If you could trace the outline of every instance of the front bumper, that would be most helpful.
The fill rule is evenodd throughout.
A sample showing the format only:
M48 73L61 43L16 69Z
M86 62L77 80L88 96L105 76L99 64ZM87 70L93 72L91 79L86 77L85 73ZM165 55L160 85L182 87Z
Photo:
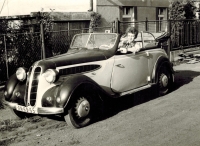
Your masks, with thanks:
M29 106L27 107L19 105L16 103L9 102L5 101L4 103L10 107L10 108L15 109L22 112L34 114L48 115L52 115L64 113L64 109L63 108L53 107L41 107Z

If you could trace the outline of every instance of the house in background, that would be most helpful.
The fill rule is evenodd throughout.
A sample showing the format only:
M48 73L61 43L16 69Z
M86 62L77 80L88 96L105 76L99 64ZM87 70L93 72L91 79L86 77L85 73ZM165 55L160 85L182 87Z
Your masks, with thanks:
M139 21L149 21L149 26L148 30L152 32L157 32L166 31L167 27L167 21L169 18L168 14L169 12L168 8L170 4L169 0L90 0L93 4L93 11L97 12L97 13L101 14L102 18L102 21L101 26L105 26L110 24L111 22L116 20L117 17L120 22L134 22L132 23ZM134 24L141 30L145 30L145 23L141 23L139 24ZM200 7L200 1L198 0L194 0L194 2L198 10ZM196 14L197 19L199 19L199 9ZM123 26L126 27L128 26Z
M101 27L110 26L112 22L116 20L117 17L120 22L133 22L132 26L133 25L135 25L141 30L145 30L145 23L139 24L134 24L134 22L141 21L156 21L154 20L160 21L160 23L154 24L153 23L149 25L149 31L156 32L163 31L166 27L166 22L165 24L161 23L162 20L167 20L168 18L168 11L169 1L167 0L88 0L88 9L82 12L56 12L56 8L51 14L51 16L56 24L54 27L54 30L65 30L76 29L87 28L89 27L90 19L90 12L93 11L99 13L101 16L101 22L99 27ZM27 17L30 17L35 16L36 12L32 13ZM124 29L128 26L122 26L122 29ZM63 8L65 4L65 3L63 3ZM66 8L68 6L66 2ZM3 20L5 17L4 18L1 17ZM30 20L29 23L27 24L30 24Z
M110 22L115 21L117 17L119 21L124 22L129 22L144 21L148 20L149 21L153 21L157 20L158 21L167 20L168 18L168 13L169 1L167 0L93 0L93 10L98 13L102 15L102 21L101 26L105 26L109 24ZM151 31L155 32L162 31L166 29L166 24L160 23L155 24L157 25L153 24L149 26L149 31ZM144 30L145 24L145 23L142 25L138 25L139 29Z
M73 3L68 1L62 3L59 1L55 4L45 3L50 6L51 6L53 21L58 24L54 27L56 31L57 30L67 30L77 28L75 29L87 28L89 27L91 16L90 18L91 11L98 12L101 16L101 22L99 27L111 26L111 23L117 19L121 22L132 22L134 23L130 25L135 25L141 30L145 30L145 22L139 24L133 22L148 21L149 23L148 30L152 32L160 32L166 30L167 26L167 22L168 18L168 14L169 0L85 0L85 1L83 6L76 2L76 4L72 7L69 6ZM41 9L40 5L45 7L44 12L49 11L45 6L37 3L38 10L33 13L40 11ZM195 1L197 7L199 7L199 0ZM70 7L73 12L69 12L66 8ZM25 15L32 16L33 12ZM81 6L85 8L80 11ZM7 10L7 7L2 10ZM128 26L121 26L122 28ZM10 7L12 3L8 6ZM198 17L198 12L197 15Z

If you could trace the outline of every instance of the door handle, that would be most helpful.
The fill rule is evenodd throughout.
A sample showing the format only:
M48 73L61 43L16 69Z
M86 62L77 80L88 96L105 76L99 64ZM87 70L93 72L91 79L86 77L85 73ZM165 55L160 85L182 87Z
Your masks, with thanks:
M119 64L115 66L122 68L126 68L121 64Z

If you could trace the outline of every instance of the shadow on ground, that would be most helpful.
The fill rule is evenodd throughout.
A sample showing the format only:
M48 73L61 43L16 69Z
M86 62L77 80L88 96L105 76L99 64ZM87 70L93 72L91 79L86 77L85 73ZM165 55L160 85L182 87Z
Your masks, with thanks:
M186 84L191 83L189 82L193 81L194 78L200 75L200 72L193 71L189 70L177 70L175 74L175 80L174 78L175 82L174 84L173 91L174 91L178 89Z
M152 88L141 91L127 96L122 97L118 99L113 99L108 101L106 105L105 116L103 119L105 119L113 116L122 111L133 107L155 99L159 97L156 94L156 89L157 88L153 87ZM179 70L177 71L176 71L174 80L175 80L174 84L172 88L172 92L189 83L196 77L200 75L200 72L197 72L189 70ZM158 98L163 98L161 97L160 97Z
M158 97L155 91L155 87L151 87L153 88L146 89L142 91L126 96L118 98L119 99L110 99L110 100L106 102L104 117L103 119L106 119L111 117L122 111L133 107L144 103L157 98Z

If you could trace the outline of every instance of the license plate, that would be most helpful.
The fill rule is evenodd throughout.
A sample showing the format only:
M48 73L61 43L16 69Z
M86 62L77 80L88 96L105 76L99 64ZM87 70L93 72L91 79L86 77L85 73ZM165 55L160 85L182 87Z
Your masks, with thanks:
M20 106L22 105L17 105L16 108L16 110L28 113L36 113L34 109L35 108L28 106L30 107Z

